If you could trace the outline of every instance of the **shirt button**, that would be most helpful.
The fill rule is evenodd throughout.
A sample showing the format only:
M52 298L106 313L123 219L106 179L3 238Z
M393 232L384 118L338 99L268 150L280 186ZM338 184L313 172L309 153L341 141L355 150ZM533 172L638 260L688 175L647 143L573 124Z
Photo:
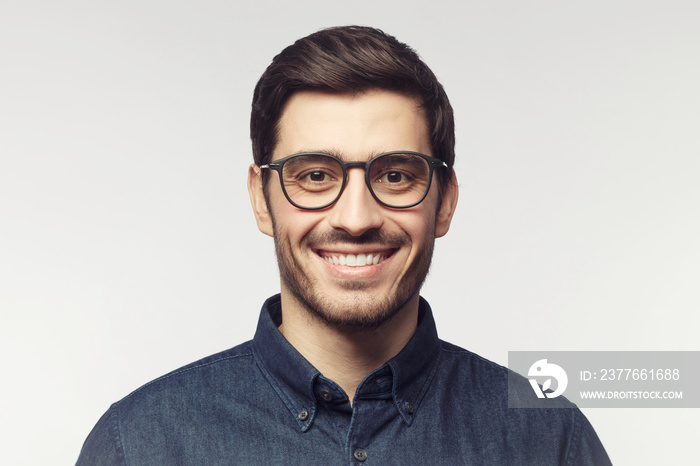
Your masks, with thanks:
M365 450L360 448L358 448L354 451L353 455L356 460L360 462L364 462L367 458L367 454Z
M405 402L404 404L406 411L409 415L412 415L414 412L414 406L409 402Z
M323 390L321 394L322 398L326 401L330 401L332 398L333 397L330 391L328 390Z
M306 409L302 409L298 414L298 416L297 416L299 420L304 421L308 418L309 414L307 410Z

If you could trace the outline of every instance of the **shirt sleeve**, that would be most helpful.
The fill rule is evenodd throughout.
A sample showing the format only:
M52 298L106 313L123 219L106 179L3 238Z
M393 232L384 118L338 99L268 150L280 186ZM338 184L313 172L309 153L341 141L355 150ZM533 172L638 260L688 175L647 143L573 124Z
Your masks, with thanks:
M88 436L81 450L76 466L108 466L125 465L118 420L118 414L115 408L111 407L99 420Z
M576 409L576 428L574 430L574 438L572 443L574 446L570 452L569 459L566 464L580 466L607 466L612 464L600 440L592 426L583 413L578 409Z

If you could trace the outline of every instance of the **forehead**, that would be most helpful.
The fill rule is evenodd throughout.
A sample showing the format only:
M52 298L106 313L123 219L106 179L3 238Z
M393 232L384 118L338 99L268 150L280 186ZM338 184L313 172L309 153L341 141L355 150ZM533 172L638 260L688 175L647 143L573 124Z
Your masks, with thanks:
M331 152L346 160L366 160L380 153L398 150L408 150L431 155L425 113L421 107L419 99L395 92L382 90L371 90L355 94L345 94L317 91L303 91L295 93L286 103L278 124L278 141L272 159L278 159L298 152Z

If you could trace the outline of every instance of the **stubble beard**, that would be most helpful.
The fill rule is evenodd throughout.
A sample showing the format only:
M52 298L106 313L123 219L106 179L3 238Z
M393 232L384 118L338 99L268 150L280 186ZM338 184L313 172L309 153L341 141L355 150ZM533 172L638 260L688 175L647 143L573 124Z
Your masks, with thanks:
M323 291L318 281L305 272L302 265L293 254L290 245L283 241L275 228L274 240L278 264L283 282L297 300L312 317L319 319L327 325L346 331L358 331L373 330L379 328L388 322L402 310L410 300L418 294L428 274L434 249L434 234L430 236L418 253L405 275L401 277L395 292L387 296L368 296L362 291L369 285L361 280L347 280L342 283L343 287L350 292L348 297L336 299ZM331 243L360 244L373 243L399 245L403 246L412 244L410 237L404 233L390 235L376 230L372 230L356 238L342 231L334 231L323 235L310 233L303 241L304 249L310 249L309 244L327 244Z

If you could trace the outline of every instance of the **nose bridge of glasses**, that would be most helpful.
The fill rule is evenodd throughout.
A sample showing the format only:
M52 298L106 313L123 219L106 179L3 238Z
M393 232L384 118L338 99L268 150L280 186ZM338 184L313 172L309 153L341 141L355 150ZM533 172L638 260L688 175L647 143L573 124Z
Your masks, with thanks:
M364 180L367 179L367 175L369 166L369 162L351 161L353 162L341 162L344 168L345 174L345 182L343 188L342 186L343 192L348 184L350 180L351 173L351 169L362 168L366 172L361 175L357 175L363 177L363 183L365 182ZM367 186L371 191L371 186Z
M352 168L367 168L370 162L363 162L357 161L355 162L344 162L343 165L347 168L345 169Z

